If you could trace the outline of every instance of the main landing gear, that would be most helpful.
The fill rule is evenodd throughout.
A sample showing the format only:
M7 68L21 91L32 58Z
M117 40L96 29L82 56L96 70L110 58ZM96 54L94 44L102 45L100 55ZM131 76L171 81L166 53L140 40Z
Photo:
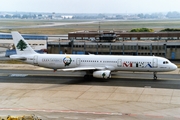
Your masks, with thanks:
M84 80L90 80L94 77L92 75L84 75Z
M93 71L86 71L86 74L84 76L84 80L90 80L94 77L92 75Z
M157 72L153 72L154 78L153 76L154 80L157 80Z

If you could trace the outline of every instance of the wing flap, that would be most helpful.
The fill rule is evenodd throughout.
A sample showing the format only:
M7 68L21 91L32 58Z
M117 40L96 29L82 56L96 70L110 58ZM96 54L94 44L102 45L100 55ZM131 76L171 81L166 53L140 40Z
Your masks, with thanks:
M104 67L78 67L74 68L60 69L63 71L80 71L93 70L104 70L106 68Z
M95 70L97 68L93 67L78 67L76 68L72 68L62 69L62 71L82 71L91 70Z

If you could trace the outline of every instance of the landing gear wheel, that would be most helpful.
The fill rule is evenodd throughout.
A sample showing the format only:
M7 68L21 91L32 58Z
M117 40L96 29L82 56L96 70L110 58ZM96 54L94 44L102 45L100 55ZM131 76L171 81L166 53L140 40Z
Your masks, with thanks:
M92 80L93 78L93 74L92 76L93 72L94 71L86 71L86 74L84 76L84 80Z
M154 80L157 80L157 75L156 74L158 73L154 72Z
M91 80L93 78L92 75L84 75L84 80Z

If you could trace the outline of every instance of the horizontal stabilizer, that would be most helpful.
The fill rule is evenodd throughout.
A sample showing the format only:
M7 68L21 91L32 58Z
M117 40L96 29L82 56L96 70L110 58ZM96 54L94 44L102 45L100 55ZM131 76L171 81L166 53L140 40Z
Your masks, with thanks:
M16 55L11 55L10 57L11 59L20 60L27 60L27 58L25 57L20 56Z

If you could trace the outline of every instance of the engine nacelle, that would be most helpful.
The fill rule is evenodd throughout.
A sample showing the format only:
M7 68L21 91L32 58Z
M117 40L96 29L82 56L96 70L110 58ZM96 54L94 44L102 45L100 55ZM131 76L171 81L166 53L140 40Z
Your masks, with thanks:
M108 79L111 78L111 71L107 70L103 70L105 71L94 71L93 73L93 77L98 78Z

